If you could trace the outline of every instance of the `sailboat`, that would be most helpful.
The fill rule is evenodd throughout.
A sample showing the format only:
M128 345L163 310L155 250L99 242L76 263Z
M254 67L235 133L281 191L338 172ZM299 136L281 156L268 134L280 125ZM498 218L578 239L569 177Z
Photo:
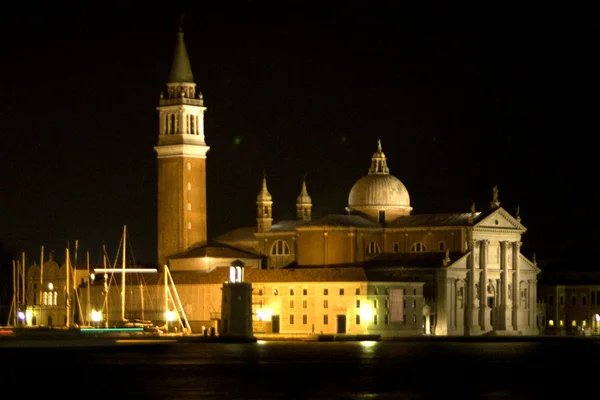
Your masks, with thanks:
M93 320L95 324L95 328L86 329L85 332L98 332L101 320L104 319L104 331L118 330L123 331L127 329L140 334L188 334L192 333L191 329L168 267L165 265L161 275L157 268L145 268L134 266L128 266L126 262L127 236L127 228L125 224L123 231L121 254L121 267L117 268L116 259L111 268L94 268L94 275L104 273L102 310L95 312ZM151 284L143 280L138 285L134 284L133 275L142 276L139 274L150 275ZM145 293L153 289L153 295L148 299ZM113 288L113 283L120 286L117 294ZM115 311L120 308L120 316L117 316ZM100 286L96 285L96 296ZM139 296L133 293L139 290ZM115 307L118 300L120 307ZM121 278L117 284L117 277Z

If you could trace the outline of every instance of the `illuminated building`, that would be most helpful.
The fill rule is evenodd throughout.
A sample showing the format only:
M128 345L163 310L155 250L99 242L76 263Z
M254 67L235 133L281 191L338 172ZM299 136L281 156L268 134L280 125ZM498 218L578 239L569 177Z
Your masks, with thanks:
M159 171L158 228L159 261L167 260L192 320L204 324L221 317L219 289L227 277L227 267L233 259L242 259L246 266L245 280L253 285L254 332L288 334L331 333L378 334L389 336L416 334L454 335L479 335L493 332L538 334L537 281L538 267L520 253L522 235L526 230L519 219L500 207L497 187L493 191L492 200L488 209L448 214L413 214L408 191L402 182L391 174L380 141L372 156L368 174L358 179L349 194L347 208L344 213L316 218L312 215L312 201L304 181L296 203L297 220L273 221L273 207L277 204L269 192L265 175L256 200L257 226L236 229L215 239L216 246L206 246L205 167L207 146L204 140L203 119L204 105L195 99L190 65L181 31L168 87L168 98L160 100L158 156ZM210 252L221 254L210 258Z

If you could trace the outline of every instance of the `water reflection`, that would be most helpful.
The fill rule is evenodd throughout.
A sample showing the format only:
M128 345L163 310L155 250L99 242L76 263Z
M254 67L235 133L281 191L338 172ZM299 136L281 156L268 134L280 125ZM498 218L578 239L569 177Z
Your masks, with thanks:
M11 364L4 374L3 382L12 382L14 387L31 388L32 379L36 388L49 388L67 382L69 389L62 398L80 398L83 391L86 398L171 399L225 398L230 399L348 399L439 398L459 394L464 398L493 398L499 394L506 398L536 398L552 395L553 382L569 382L579 378L580 371L594 370L600 351L597 342L566 341L555 343L531 342L501 342L497 343L420 341L416 342L270 342L235 344L211 343L180 343L163 346L97 349L39 349L1 350L0 356ZM61 368L45 368L37 373L30 368L34 360L44 360L48 365L60 362Z

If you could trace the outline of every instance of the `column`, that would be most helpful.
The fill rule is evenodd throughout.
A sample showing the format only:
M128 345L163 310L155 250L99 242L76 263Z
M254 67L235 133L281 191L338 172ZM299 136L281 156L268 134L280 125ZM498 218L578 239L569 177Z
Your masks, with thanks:
M436 318L435 335L449 335L450 322L449 313L451 289L448 283L445 270L438 270L436 280L437 287L436 300Z
M512 311L512 315L513 329L518 332L519 326L520 292L519 284L520 280L519 272L519 259L521 242L513 242L512 245L513 282L513 294Z
M165 135L166 133L166 120L167 118L164 112L160 110L159 115L159 135Z
M508 243L507 241L500 241L500 257L501 279L501 300L499 321L500 323L500 329L507 330L511 325L510 321L511 319L511 307L508 300L509 290L510 275L508 269L507 257L508 255L507 251Z
M467 302L466 300L465 321L466 333L470 335L480 334L481 330L478 321L478 310L479 306L476 295L476 285L478 278L476 271L477 261L475 257L475 254L477 246L477 241L473 240L471 242L471 252L467 260L468 268L466 290Z
M483 331L487 331L491 329L489 317L490 317L490 308L487 303L487 288L488 284L487 271L487 260L489 244L489 240L482 240L480 246L480 256L479 258L481 271L480 278L480 308L479 312L480 318L480 326Z

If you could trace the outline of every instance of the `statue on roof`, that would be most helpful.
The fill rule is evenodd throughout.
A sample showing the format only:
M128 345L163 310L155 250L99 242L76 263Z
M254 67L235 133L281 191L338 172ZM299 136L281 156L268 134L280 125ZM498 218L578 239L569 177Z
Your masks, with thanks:
M498 199L499 192L498 187L499 186L495 185L492 190L492 199L491 204L492 208L497 208L499 207L500 203Z
M476 206L474 201L471 206L471 213L474 214L476 213Z
M378 152L382 152L382 148L381 139L378 139Z

